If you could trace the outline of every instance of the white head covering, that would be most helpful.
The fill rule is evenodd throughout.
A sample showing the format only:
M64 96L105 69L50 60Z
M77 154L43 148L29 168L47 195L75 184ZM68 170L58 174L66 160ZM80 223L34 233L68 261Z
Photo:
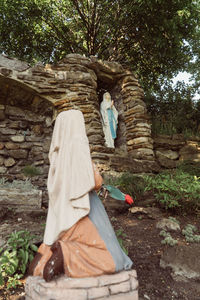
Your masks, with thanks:
M59 113L54 128L49 154L50 166L47 185L49 196L49 206L47 220L44 237L44 244L51 245L56 240L60 232L68 229L76 223L80 219L88 214L90 209L88 192L95 187L94 174L90 152L88 139L86 135L84 120L83 115L79 110L70 110Z
M111 96L109 92L105 92L103 95L103 101L101 103L101 110L105 110L109 108L111 108L112 103Z

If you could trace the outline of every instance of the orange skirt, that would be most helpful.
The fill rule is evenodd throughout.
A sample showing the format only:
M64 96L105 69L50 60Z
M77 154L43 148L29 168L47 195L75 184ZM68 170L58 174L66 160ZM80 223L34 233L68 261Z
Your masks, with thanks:
M109 251L108 251L104 242L100 236L95 226L89 218L88 216L78 221L74 226L67 230L62 232L59 236L58 241L61 247L64 260L64 270L65 274L69 277L85 277L98 276L107 273L115 273L115 263ZM47 262L50 258L52 254L51 247L43 243L39 248L37 252L42 255L34 271L33 276L43 276L43 271L45 266Z

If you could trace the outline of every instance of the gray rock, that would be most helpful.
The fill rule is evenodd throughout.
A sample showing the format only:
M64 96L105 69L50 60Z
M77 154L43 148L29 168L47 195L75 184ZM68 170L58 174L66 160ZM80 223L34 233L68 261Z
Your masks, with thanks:
M14 135L16 136L12 136L11 139L13 142L17 142L20 143L24 142L25 138L23 135Z
M16 134L16 130L9 128L1 128L0 131L2 134L7 135L15 135Z
M181 140L172 140L170 136L164 135L159 135L155 137L154 138L154 145L155 149L162 148L174 150L176 151L183 147L185 145L185 141Z
M21 61L17 59L8 57L9 56L3 55L1 53L0 58L0 66L7 67L5 68L10 68L14 70L19 71L19 72L27 70L29 67L29 65L25 62Z
M29 136L26 136L26 141L29 142L38 142L42 140L42 138L37 136L31 136L33 135Z
M9 169L9 174L21 174L22 169L23 168L17 165L15 165L15 166Z
M19 149L20 146L18 144L10 142L9 142L5 143L5 145L6 149L10 150L14 150Z
M28 110L24 110L18 107L14 106L6 106L6 107L5 111L7 115L12 116L13 116L17 119L23 120L35 123L36 122L43 122L45 119L45 117L38 114L36 114Z
M156 225L156 228L163 229L167 229L175 231L179 231L180 229L180 225L174 221L166 218L163 218L163 219L159 221Z
M23 191L22 189L11 187L13 188L2 188L1 186L0 191L0 205L9 205L9 207L13 206L15 207L19 207L19 206L27 208L27 207L34 208L41 208L42 198L42 191L38 190L31 190Z
M131 156L137 159L141 159L154 160L154 153L152 149L143 148L139 148L139 149L132 150L131 152Z
M174 160L178 159L179 155L180 154L176 151L169 150L165 149L160 149L156 151L156 155L158 156L161 155L169 159Z
M0 174L5 174L7 170L7 168L5 167L0 167Z
M52 139L45 139L43 145L43 151L46 153L48 153L50 148L51 140Z
M10 150L8 151L11 157L18 159L23 158L27 158L28 153L27 150L19 149L17 150Z
M6 167L10 167L14 165L15 165L16 162L15 161L12 157L8 157L10 158L4 160L4 164Z
M30 142L23 142L25 143L21 143L20 146L21 149L31 149L31 148L33 144Z
M188 141L186 146L182 147L180 151L180 160L191 160L197 162L199 162L200 160L200 152L199 143L194 141Z
M9 128L15 129L19 129L20 128L20 124L19 123L21 122L17 121L13 121L9 123Z
M158 208L154 207L140 207L134 206L130 208L129 207L129 211L132 213L137 215L138 214L144 214L148 216L149 218L157 220L161 218L163 215L162 211ZM151 199L154 200L155 202L155 199Z
M6 149L2 149L1 151L0 149L0 155L4 156L8 156L8 151Z
M0 157L0 166L2 166L4 162L4 159L1 155Z
M160 266L164 268L169 267L171 267L175 275L180 276L187 278L196 278L200 279L200 261L199 257L200 251L200 244L194 244L190 245L179 245L172 247L167 247L164 251L161 258L160 262Z
M164 155L160 151L156 151L156 157L159 163L162 167L169 168L175 168L177 163L175 160L169 158Z

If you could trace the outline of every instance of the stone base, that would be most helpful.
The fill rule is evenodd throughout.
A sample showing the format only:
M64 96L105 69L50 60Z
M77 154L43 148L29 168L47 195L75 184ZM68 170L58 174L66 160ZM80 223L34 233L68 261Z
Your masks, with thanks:
M0 193L0 203L1 207L3 205L7 207L12 207L32 210L33 209L41 209L42 199L42 192L41 190L31 189L24 191L22 189L18 188L2 188L1 186Z
M65 276L59 277L59 278L48 283L43 279L39 277L28 277L26 283L25 290L26 296L25 300L65 300L63 299L72 300L86 300L99 299L122 300L138 300L138 286L137 275L135 270L131 270L109 275L104 275L96 277L80 278L69 278Z

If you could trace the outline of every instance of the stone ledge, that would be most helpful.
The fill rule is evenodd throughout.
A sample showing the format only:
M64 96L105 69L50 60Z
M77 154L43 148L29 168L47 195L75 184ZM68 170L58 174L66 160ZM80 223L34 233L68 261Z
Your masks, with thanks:
M39 277L28 277L26 283L25 288L26 296L26 300L65 300L63 299L72 300L85 300L100 299L121 300L138 300L138 286L137 275L135 270L131 270L114 274L88 278L67 278L66 276L62 276L48 283L43 279Z

